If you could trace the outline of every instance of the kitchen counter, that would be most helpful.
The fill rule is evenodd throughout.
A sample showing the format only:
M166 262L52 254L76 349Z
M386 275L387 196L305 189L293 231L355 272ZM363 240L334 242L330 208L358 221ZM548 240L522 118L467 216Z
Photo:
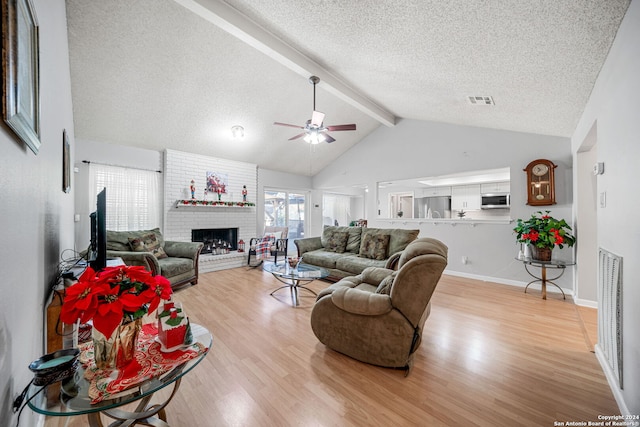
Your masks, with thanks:
M511 217L484 219L475 219L466 217L464 218L397 218L387 219L379 218L376 220L388 223L391 225L396 224L408 225L411 224L423 225L421 224L446 225L454 226L459 225L467 225L474 226L480 224L510 224L515 221Z

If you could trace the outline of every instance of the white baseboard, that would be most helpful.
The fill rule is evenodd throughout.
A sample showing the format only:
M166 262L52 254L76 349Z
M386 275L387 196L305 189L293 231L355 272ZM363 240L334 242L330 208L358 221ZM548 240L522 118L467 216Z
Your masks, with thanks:
M576 305L592 308L597 309L598 307L597 301L587 300L578 298L574 298L574 301Z
M471 279L508 285L524 288L527 286L527 282L513 280L486 276L454 271L444 269L446 270L442 273L448 275L467 278ZM559 289L551 285L552 286L547 286L547 293L561 293ZM564 293L569 297L574 299L573 290L563 288Z
M602 351L597 343L595 346L595 353L607 380L613 395L620 410L620 414L625 415L637 415L635 414L631 414L625 402L620 389L618 385L614 374L610 368Z
M506 279L472 274L461 272L446 270L442 273L445 274L478 280L520 287L524 288L527 284L527 282ZM597 301L576 298L573 291L569 289L563 288L563 290L566 295L571 297L576 305L597 309L598 307ZM553 286L547 286L547 292L560 293L558 289Z

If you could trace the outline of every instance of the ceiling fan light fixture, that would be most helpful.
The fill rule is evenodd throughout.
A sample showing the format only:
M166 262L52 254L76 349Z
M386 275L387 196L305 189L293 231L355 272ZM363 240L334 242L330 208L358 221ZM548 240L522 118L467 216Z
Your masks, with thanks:
M308 143L314 145L319 144L325 141L326 137L322 134L316 131L311 131L305 135L303 139Z

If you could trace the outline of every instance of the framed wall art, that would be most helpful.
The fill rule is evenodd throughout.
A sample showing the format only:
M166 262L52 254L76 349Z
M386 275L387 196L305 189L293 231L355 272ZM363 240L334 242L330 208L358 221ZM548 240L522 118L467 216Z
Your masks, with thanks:
M208 192L223 194L227 194L228 179L228 175L223 173L213 172L208 171L206 174L206 188Z
M65 128L63 131L63 151L62 149L63 157L63 171L62 175L63 179L62 182L62 186L63 192L68 193L70 192L71 186L70 146L68 135Z
M2 44L3 102L3 117L5 122L24 143L37 155L41 144L40 137L40 108L39 85L39 30L34 8L31 0L0 0L2 9Z

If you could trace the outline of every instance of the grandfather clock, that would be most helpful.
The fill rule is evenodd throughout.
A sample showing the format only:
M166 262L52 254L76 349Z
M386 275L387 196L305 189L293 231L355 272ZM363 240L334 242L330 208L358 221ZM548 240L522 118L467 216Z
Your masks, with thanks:
M524 170L527 175L527 204L533 206L541 206L552 205L556 203L555 198L555 190L554 171L557 166L552 161L544 159L538 159L529 163Z

